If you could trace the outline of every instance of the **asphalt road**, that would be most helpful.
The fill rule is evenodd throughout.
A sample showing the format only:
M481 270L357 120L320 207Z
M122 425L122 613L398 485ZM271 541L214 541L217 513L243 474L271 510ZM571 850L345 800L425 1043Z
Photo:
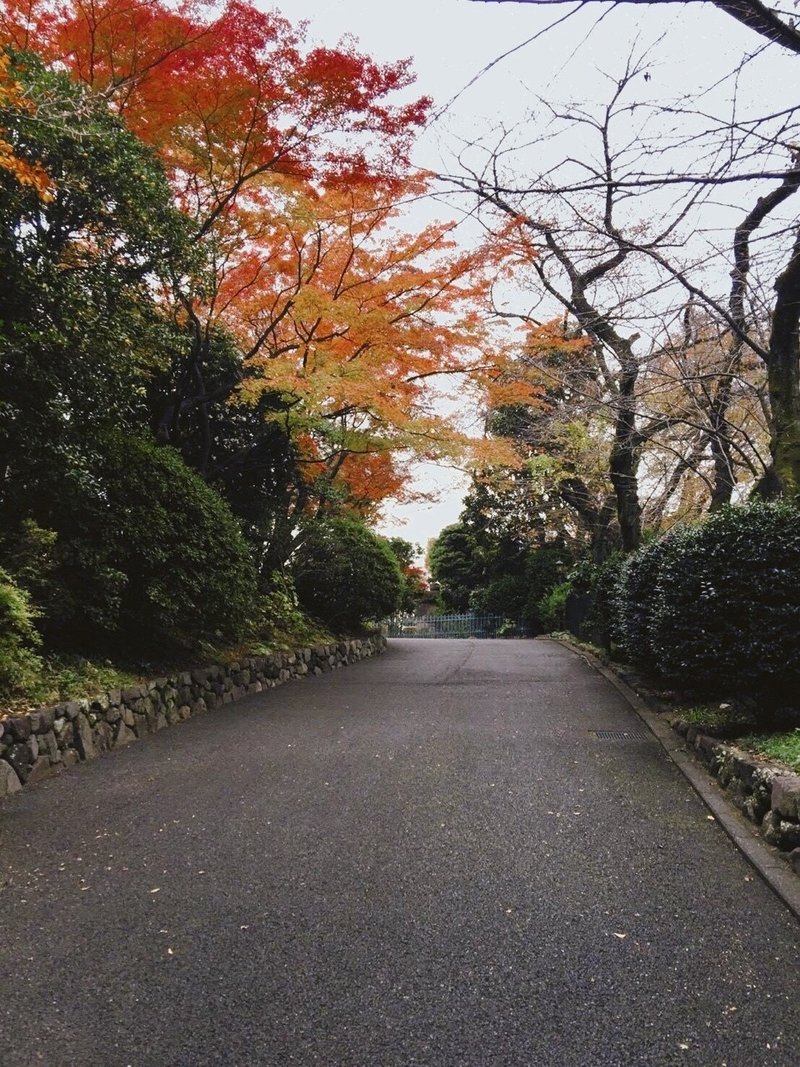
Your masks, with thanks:
M305 680L183 724L8 799L0 807L0 1062L3 1067L217 1067L406 1067L597 1067L601 1065L682 1065L744 1067L800 1064L800 975L797 921L748 867L653 739L603 740L592 731L640 731L643 727L612 688L571 652L547 642L393 641L386 655L327 676Z

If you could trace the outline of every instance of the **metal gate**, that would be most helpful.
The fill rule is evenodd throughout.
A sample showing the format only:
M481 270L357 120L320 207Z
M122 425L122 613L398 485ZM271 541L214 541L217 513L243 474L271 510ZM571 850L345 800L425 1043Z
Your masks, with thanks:
M388 637L421 638L472 638L477 639L523 637L528 636L528 628L522 623L502 616L485 614L466 613L462 614L432 615L417 616L413 615L398 615L388 619Z

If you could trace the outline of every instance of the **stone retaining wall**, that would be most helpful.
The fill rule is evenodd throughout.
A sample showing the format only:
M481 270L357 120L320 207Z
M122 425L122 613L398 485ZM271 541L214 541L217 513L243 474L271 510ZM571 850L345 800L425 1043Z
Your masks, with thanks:
M210 710L309 674L319 675L383 652L387 643L385 636L377 635L264 656L247 657L239 662L196 669L121 690L112 690L88 699L70 701L17 717L0 720L0 798L68 767Z
M800 874L800 777L777 765L773 765L703 732L696 727L679 721L674 727L723 788L731 802L752 822L761 827L765 841L780 850L796 872Z

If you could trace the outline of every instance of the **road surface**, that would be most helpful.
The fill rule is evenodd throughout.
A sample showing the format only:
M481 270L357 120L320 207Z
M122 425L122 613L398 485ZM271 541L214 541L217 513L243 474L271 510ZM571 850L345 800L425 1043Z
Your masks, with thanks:
M800 1064L800 976L797 921L745 863L653 739L599 738L595 732L644 730L614 689L571 652L546 641L393 641L387 654L331 675L304 680L188 722L7 799L0 807L0 1062L3 1067L291 1067L597 1067L630 1065L732 1067Z

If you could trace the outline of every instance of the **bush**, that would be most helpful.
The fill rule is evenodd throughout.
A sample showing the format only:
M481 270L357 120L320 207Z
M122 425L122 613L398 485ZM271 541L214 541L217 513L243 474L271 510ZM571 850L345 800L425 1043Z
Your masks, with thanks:
M520 619L527 597L527 589L523 576L503 575L494 579L485 586L473 591L469 598L469 609L477 613L503 616L512 619Z
M609 631L610 638L617 643L623 654L635 662L650 662L655 654L652 645L651 624L657 592L657 581L661 571L662 562L676 540L681 537L682 529L676 529L663 537L644 546L634 553L622 559L616 570L616 574L609 575L609 587L607 591L612 607Z
M31 684L41 666L41 662L33 650L39 645L39 638L32 621L33 615L27 595L19 588L5 571L0 568L0 695L7 696Z
M696 525L679 527L627 559L622 565L616 598L615 637L629 658L666 678L715 692L737 690L737 695L757 697L769 703L797 700L800 670L800 511L787 503L758 503L723 509Z
M579 636L610 650L617 626L618 597L621 573L626 557L617 552L612 554L600 565L586 559L575 566L569 576L573 596L588 601L588 607L579 627Z
M572 589L570 582L564 582L557 586L538 602L537 609L538 616L541 622L542 632L562 631L565 629L566 603Z
M378 620L397 610L403 590L402 574L396 558L386 542L374 534L355 518L339 517L309 523L294 558L292 566L298 597L303 608L338 631L357 629L369 620Z
M522 610L522 617L533 633L547 632L553 629L542 615L540 604L548 597L551 592L562 584L567 576L571 562L568 551L564 546L556 544L542 547L530 556L526 563L524 578L527 594Z
M176 451L136 438L113 434L98 440L98 450L71 480L67 479L45 519L56 535L43 609L45 634L52 645L80 650L81 645L110 640L139 650L163 644L190 646L199 642L235 641L246 633L253 610L257 576L237 523L221 498L187 467Z

